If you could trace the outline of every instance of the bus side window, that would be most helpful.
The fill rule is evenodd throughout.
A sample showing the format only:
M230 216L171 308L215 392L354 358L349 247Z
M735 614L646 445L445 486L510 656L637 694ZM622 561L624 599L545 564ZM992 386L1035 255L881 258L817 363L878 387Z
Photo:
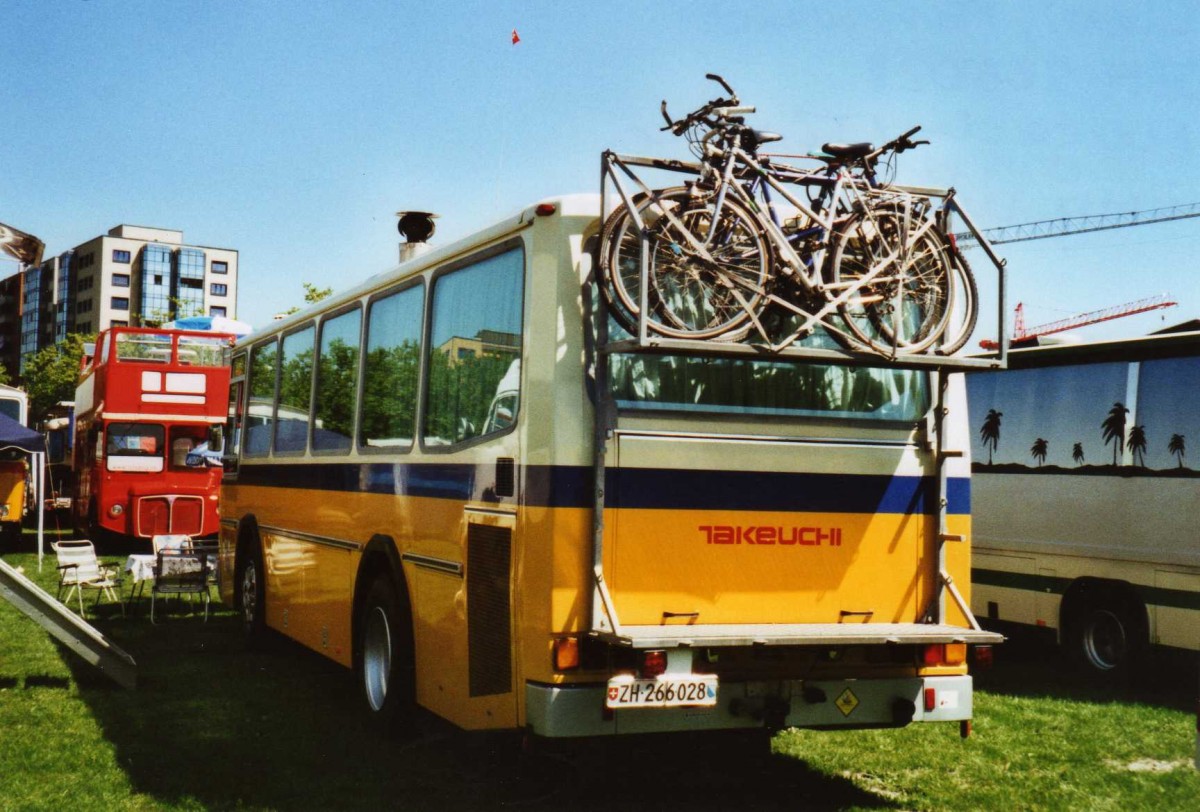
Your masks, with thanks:
M321 326L313 425L312 444L313 450L330 451L347 451L351 446L356 405L361 319L361 312L356 308L323 321Z
M443 275L435 279L432 295L427 402L423 438L426 446L443 446L463 442L506 429L514 423L519 396L519 374L509 375L510 370L518 370L522 343L522 297L524 277L524 252L520 247Z
M249 376L249 402L246 423L246 438L245 453L249 456L260 456L268 453L271 440L271 428L276 385L277 343L273 340L254 347L251 352Z
M359 448L374 448L403 451L411 448L414 436L423 326L424 285L416 284L375 300L369 305L359 435Z
M274 449L275 453L302 452L306 449L312 389L315 328L310 323L307 327L284 336L281 349L279 394L276 405Z

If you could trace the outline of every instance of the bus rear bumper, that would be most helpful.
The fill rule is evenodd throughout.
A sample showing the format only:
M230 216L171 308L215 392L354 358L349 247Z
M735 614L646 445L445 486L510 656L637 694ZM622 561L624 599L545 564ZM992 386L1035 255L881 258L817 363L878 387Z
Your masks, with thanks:
M956 721L971 719L973 708L973 681L970 675L854 680L723 682L719 689L715 707L632 708L609 711L605 709L605 684L555 685L527 682L525 689L527 726L537 735L552 738L773 727L832 728L897 727L913 722Z

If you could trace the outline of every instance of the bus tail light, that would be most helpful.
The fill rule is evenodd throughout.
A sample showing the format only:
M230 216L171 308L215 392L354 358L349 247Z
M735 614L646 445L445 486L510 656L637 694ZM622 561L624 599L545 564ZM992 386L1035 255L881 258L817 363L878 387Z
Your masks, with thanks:
M923 692L924 696L924 708L926 712L931 712L935 709L937 704L936 695L936 689L931 687L926 687Z
M537 204L535 211L536 215L544 217L552 215L556 212L556 208L554 204L547 203Z
M947 643L943 644L930 644L925 646L923 654L924 665L928 667L961 665L966 661L967 647L965 643Z
M643 678L653 678L662 674L666 671L667 663L667 654L665 650L649 650L644 652L642 661L641 674Z
M580 646L578 637L560 637L553 640L553 654L554 670L561 672L577 669L580 665Z

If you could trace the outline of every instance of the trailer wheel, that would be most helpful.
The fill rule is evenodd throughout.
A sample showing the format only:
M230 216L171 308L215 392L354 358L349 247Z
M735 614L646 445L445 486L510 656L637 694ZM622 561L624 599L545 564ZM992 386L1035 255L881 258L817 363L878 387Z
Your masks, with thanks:
M398 732L410 722L415 706L415 676L411 614L406 602L399 600L388 573L384 572L376 576L368 591L363 608L357 662L362 693L367 711L374 725L386 733Z
M1148 634L1145 624L1145 611L1136 600L1106 589L1096 594L1086 595L1076 609L1068 626L1066 643L1070 653L1084 668L1095 674L1113 677L1129 673L1148 643Z

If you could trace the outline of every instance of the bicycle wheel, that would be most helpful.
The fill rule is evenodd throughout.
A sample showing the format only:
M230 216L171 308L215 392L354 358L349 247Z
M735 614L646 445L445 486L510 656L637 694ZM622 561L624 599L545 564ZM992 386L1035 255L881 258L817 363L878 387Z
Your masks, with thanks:
M762 307L771 275L771 257L765 237L753 215L734 200L725 200L720 215L715 217L712 197L697 197L689 189L677 188L660 191L635 203L646 232L648 253L647 328L666 337L693 339L729 338L749 323ZM618 319L631 317L635 325L640 312L642 236L628 210L620 209L609 218L601 248L602 274L619 304L615 309Z
M947 244L947 254L951 257L954 270L950 292L950 303L947 322L935 352L944 355L952 355L964 346L973 332L978 318L978 293L976 281L969 265L962 252Z
M950 312L950 278L951 264L940 239L929 229L915 238L905 231L903 213L878 208L842 227L835 236L828 276L831 296L847 296L839 308L839 315L853 339L868 349L883 355L920 353L933 346L945 329Z

